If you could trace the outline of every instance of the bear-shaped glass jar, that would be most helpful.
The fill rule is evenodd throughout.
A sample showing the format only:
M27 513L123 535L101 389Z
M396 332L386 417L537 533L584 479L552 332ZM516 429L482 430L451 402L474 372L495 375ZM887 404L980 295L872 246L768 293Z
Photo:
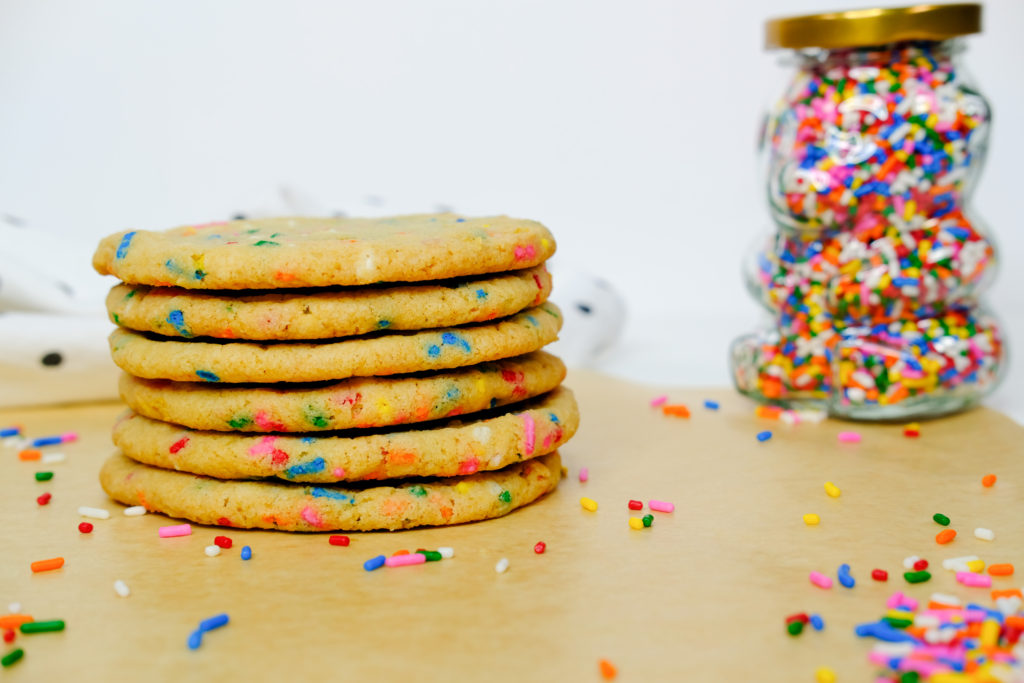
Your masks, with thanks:
M980 5L935 5L901 9L867 10L768 21L767 45L792 49L788 56L797 69L784 95L769 117L762 142L767 160L767 196L775 232L755 250L744 266L747 287L769 312L773 322L763 330L736 339L731 350L731 370L738 390L759 400L791 407L815 407L846 418L883 420L928 417L963 409L990 393L1005 374L1006 350L1000 323L979 304L979 295L995 275L996 247L966 204L984 161L990 122L989 104L969 83L959 63L963 48L960 36L980 30Z

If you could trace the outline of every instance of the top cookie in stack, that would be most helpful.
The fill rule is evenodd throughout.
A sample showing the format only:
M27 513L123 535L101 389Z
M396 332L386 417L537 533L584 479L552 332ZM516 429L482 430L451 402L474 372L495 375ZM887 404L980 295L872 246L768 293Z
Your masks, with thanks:
M549 231L536 222L500 217L471 219L445 214L371 219L280 218L189 226L163 232L127 231L103 239L93 259L96 270L124 280L111 291L106 305L117 328L109 338L115 363L123 369L120 392L133 411L115 425L114 440L126 457L116 455L103 467L102 484L115 499L206 523L300 530L392 528L468 521L501 515L555 488L560 470L556 448L575 432L579 417L570 391L560 387L565 365L539 349L556 338L562 321L557 308L546 301L552 283L543 263L556 249ZM275 477L291 483L207 480ZM331 484L310 489L297 482ZM364 481L401 479L371 486Z

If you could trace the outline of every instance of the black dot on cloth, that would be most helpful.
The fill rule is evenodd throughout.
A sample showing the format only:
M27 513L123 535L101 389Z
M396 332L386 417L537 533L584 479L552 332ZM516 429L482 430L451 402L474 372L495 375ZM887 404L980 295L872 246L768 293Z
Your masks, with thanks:
M244 220L246 219L246 215L242 213L238 213L233 216L233 220Z
M576 305L579 310L583 313L588 315L593 311L589 305L582 303L577 303Z
M74 291L71 286L66 283L62 282L57 282L56 286L69 297L74 297Z
M41 357L41 364L48 367L52 367L60 365L62 363L63 359L62 355L57 352L50 352Z

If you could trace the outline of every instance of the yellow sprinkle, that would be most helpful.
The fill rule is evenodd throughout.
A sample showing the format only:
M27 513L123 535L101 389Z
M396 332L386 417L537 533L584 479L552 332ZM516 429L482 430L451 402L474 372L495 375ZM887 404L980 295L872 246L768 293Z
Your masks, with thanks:
M833 670L827 667L819 667L815 673L815 679L817 683L835 683L837 680L837 675Z
M469 484L465 482L460 482L455 485L455 489L459 494L465 494L470 488Z
M969 570L974 573L982 573L986 566L983 560L977 559L979 560L971 560L966 563Z
M812 513L808 513L803 515L803 520L806 525L810 526L819 524L820 519L818 514Z
M595 500L585 497L580 498L580 503L583 508L589 511L596 511L598 508L598 504Z
M993 619L987 619L982 624L979 638L981 647L991 647L996 645L999 637L1000 629L999 622Z
M824 488L826 492L830 497L837 498L840 496L841 492L839 488L833 483L828 481L824 483Z
M644 528L643 523L641 518L635 517L630 517L628 523L631 528L637 530L641 530Z

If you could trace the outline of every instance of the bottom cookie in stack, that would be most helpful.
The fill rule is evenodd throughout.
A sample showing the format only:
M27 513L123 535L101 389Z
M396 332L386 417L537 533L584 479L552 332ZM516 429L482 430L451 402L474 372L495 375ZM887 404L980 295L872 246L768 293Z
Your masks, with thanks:
M128 505L142 505L170 516L188 519L201 524L311 532L335 530L360 531L405 529L419 526L450 525L499 517L533 501L556 488L561 475L561 461L557 451L500 469L461 477L433 478L359 484L308 486L277 482L222 480L143 465L117 453L105 462L99 480L110 497Z

